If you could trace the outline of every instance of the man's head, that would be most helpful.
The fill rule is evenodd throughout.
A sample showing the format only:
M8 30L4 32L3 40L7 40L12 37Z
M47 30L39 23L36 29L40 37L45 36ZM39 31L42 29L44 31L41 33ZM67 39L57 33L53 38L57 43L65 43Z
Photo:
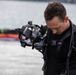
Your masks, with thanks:
M65 31L68 24L68 16L67 16L65 7L59 2L52 2L54 3L49 3L46 8L44 12L44 16L47 26L47 27L51 29L53 34L60 34L64 32Z

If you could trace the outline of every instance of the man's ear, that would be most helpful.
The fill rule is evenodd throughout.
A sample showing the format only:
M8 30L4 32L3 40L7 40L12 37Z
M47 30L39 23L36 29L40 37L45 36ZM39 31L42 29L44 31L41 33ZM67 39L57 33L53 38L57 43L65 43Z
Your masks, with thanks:
M68 20L68 16L65 16L65 20L67 23Z

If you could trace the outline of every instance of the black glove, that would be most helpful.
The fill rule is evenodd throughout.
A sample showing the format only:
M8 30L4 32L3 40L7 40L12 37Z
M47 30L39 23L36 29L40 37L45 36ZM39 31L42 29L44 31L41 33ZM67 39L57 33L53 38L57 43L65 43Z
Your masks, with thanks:
M44 45L44 41L39 41L41 42L37 42L34 44L34 48L40 51L43 49Z

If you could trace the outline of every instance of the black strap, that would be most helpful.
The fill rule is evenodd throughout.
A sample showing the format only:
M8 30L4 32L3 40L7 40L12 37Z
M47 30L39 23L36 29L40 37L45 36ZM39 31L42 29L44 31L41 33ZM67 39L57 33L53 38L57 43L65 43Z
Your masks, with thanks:
M76 32L76 26L72 25L72 30L71 37L70 41L69 50L67 57L70 57L71 54L70 54L72 50L72 48L74 41L74 32Z
M59 40L57 48L57 51L58 53L61 48L62 44L65 39L71 35L70 31L69 31L65 33L63 37Z
M66 68L65 73L68 73L66 74L69 75L69 59L71 55L72 51L72 47L74 42L74 32L76 32L76 26L74 25L72 25L72 29L70 42L69 49L69 51L67 55ZM66 71L67 71L68 72L66 72Z

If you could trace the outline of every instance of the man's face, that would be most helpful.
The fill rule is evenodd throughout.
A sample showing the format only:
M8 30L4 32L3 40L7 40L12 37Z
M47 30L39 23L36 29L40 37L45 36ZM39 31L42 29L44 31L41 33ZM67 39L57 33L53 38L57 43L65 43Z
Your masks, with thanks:
M66 23L64 19L64 22L59 19L58 17L55 17L51 20L47 20L46 23L48 28L50 28L53 34L58 34L56 35L61 34L64 32Z

